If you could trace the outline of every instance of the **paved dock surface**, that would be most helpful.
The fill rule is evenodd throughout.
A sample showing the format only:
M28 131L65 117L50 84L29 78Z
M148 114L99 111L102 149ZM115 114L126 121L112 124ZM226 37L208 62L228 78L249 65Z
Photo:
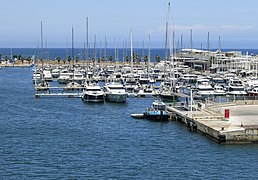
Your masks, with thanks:
M208 107L202 109L198 111L187 111L186 109L175 107L167 107L168 111L172 112L176 116L177 120L178 118L189 127L189 122L197 127L197 130L205 134L222 143L243 143L258 142L258 102L251 102L245 101L243 102L234 103L228 104L218 104ZM229 118L225 118L225 111L227 108L229 111Z

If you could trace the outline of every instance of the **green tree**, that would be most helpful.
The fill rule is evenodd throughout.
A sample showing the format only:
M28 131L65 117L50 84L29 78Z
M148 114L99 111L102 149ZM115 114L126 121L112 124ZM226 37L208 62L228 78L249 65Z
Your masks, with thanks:
M13 59L16 59L14 58L18 59L18 56L17 55L13 55Z
M111 56L109 56L109 61L112 62L113 61L113 57Z
M148 61L148 56L146 56L148 55L144 56L144 59L145 65Z
M129 56L126 56L125 59L125 60L128 64L129 60Z
M137 53L136 58L136 60L139 64L141 62L141 58Z
M56 59L59 65L61 60L61 59L58 55L58 57L56 57Z
M28 60L29 66L31 64L32 60L30 56L29 55L26 59L27 62Z
M18 60L22 60L22 55L19 54L17 57Z
M43 68L44 65L44 61L41 57L40 61L42 65Z
M71 56L69 56L68 55L67 60L69 63L70 65L72 58L71 60Z
M21 56L20 59L23 65L25 58Z
M77 65L79 61L79 57L77 55L75 58L76 63Z
M132 57L133 55L133 62L135 62L136 58L136 56L134 52L133 51Z
M160 60L160 55L159 57L156 53L155 58L156 62L158 62L159 64Z
M9 59L6 55L5 57L5 59L6 65L8 63Z

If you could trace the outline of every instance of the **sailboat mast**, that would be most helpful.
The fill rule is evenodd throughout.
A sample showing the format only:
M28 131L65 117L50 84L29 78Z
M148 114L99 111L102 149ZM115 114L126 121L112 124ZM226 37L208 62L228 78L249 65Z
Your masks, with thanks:
M41 20L41 59L43 59L43 24Z
M149 35L149 43L148 47L149 45L148 56L148 61L147 68L148 78L149 80L149 73L150 59L150 33Z
M74 62L74 28L72 26L72 59Z
M207 42L208 56L208 65L207 69L210 70L210 67L213 66L213 62L210 62L210 34L208 31L208 36L207 40L208 38Z
M192 29L190 29L190 43L191 55L193 52L193 48L192 35Z
M88 37L88 17L86 17L86 45L85 56L85 60L88 60L88 55L89 51L88 53L89 48L88 50L89 46Z
M104 61L106 61L107 57L107 40L105 35L105 44L104 57Z
M132 39L133 33L132 35L132 30L131 28L130 37L130 42L131 56L131 75L133 71L133 50Z

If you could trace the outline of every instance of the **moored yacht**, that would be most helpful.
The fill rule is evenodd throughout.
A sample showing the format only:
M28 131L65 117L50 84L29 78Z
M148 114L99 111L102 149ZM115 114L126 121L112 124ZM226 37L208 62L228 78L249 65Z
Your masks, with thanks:
M247 94L244 87L242 83L239 79L230 79L227 89L227 94L230 95L245 95Z
M60 74L58 78L57 77L57 82L60 84L68 84L70 81L70 79L72 75L72 73L70 73L67 71L62 71L64 72L60 72Z
M98 84L88 84L83 91L82 96L82 100L86 102L104 102L104 99L105 95L101 88Z
M199 85L198 85L196 89L197 89L197 90L196 94L201 96L204 97L213 96L215 94L214 91L213 87L209 84L201 84Z
M254 88L248 91L247 90L248 95L253 96L258 96L258 87L254 87Z
M113 82L106 84L104 87L104 91L106 96L106 100L112 102L116 102L121 103L126 102L128 93L125 90L124 86L122 84L114 82Z
M214 95L217 96L221 96L226 95L226 93L225 88L221 85L216 85L218 84L214 85Z

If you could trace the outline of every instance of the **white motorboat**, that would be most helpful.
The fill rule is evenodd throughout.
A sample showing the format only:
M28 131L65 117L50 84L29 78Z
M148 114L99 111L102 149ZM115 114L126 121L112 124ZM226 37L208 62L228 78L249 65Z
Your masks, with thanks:
M105 93L104 92L99 85L94 83L95 84L88 83L90 84L86 85L84 90L83 91L82 96L82 100L86 102L104 102Z
M214 85L214 95L217 96L221 96L226 95L226 93L225 88L221 85Z
M62 71L64 72L60 72L60 74L58 78L57 77L57 82L60 84L68 84L69 83L71 79L72 73L70 73L67 71Z
M245 95L247 94L244 87L242 83L239 79L230 79L229 82L227 89L227 94L230 95Z
M71 90L75 91L76 90L80 90L81 89L81 85L79 83L72 81L74 82L70 82L65 86L65 90Z
M158 95L158 93L150 86L142 86L142 87L137 94L138 97L150 97Z
M46 70L44 70L43 73L43 77L44 81L52 81L53 79L51 72L52 71Z
M203 97L206 97L215 95L213 87L209 84L208 83L206 84L202 84L198 85L196 89L197 89L196 95L199 95Z
M104 91L106 96L106 100L112 102L120 102L118 103L126 102L126 101L128 94L125 90L125 89L123 85L119 83L112 82L107 84L104 87Z
M254 88L248 91L247 90L248 95L253 96L258 96L258 87L254 87Z

